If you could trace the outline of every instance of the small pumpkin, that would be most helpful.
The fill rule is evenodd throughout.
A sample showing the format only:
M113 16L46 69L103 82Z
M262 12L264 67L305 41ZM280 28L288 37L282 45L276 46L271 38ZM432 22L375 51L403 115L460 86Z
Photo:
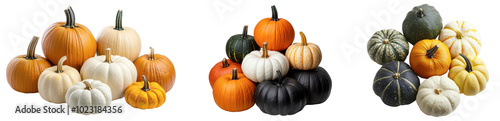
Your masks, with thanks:
M106 106L110 104L112 99L112 97L111 90L109 86L97 80L90 79L86 79L81 82L79 82L75 83L71 88L70 87L66 93L65 98L67 103L70 108L76 108L79 106L85 106L89 107L94 106ZM96 111L91 112L95 114ZM85 115L85 112L81 112L79 113L84 113Z
M434 39L439 35L442 28L443 28L442 19L439 13L434 7L427 4L424 4L419 6L415 6L412 10L408 12L402 26L403 32L405 37L410 43L414 45L418 42L424 39Z
M280 70L275 71L279 77L275 80L267 80L262 82L257 85L255 92L255 102L261 111L267 114L274 115L292 115L300 111L304 108L307 103L307 90L298 82L294 79L288 77L282 78Z
M373 82L373 89L376 95L380 97L383 102L387 105L392 106L397 106L410 104L416 100L417 93L420 83L418 76L414 73L411 67L407 64L401 61L393 61L383 65L379 70L376 75Z
M426 114L438 117L439 116L444 116L449 114L457 108L460 101L460 95L459 89L455 83L452 80L445 76L433 76L424 81L419 88L417 96L417 103L421 111Z
M14 90L25 93L33 93L38 92L38 79L41 73L47 68L51 66L50 62L43 57L35 54L35 50L39 37L34 36L29 45L28 50L26 55L21 55L17 56L10 61L7 67L7 80L9 84Z
M210 69L209 77L209 81L212 88L218 78L226 74L231 73L234 68L236 68L238 72L239 73L243 73L241 70L241 65L225 58L220 62L219 62L213 66L211 70Z
M458 54L461 56L459 56L452 61L450 71L448 75L456 84L459 88L460 89L460 93L463 93L468 96L475 95L484 90L489 79L489 74L482 59L475 57L472 56L468 57L462 54Z
M428 78L432 76L437 76L445 74L448 70L450 66L451 62L451 58L450 53L447 46L440 41L438 40L432 39L434 40L423 40L414 45L410 54L410 64L416 74L423 78Z
M286 51L286 56L289 61L290 64L293 68L301 70L308 70L316 68L320 63L322 59L322 54L320 48L316 44L312 43L307 43L307 40L303 32L300 32L301 38L301 43L295 43L290 46Z
M256 83L261 82L265 80L273 80L278 78L278 74L276 73L268 73L277 70L282 70L283 75L287 75L289 68L289 63L287 59L284 55L279 52L275 51L269 51L267 48L267 44L265 41L261 50L262 51L254 51L248 54L244 59L242 63L242 69L244 74L251 80Z
M137 58L134 64L137 69L138 76L139 75L145 75L150 81L151 82L156 82L161 85L166 92L170 91L175 83L176 73L173 63L166 56L159 54L155 54L154 49L155 48L150 47L150 54L146 54L141 56ZM142 78L137 77L137 81L144 81L143 78Z
M307 104L319 104L325 102L329 97L331 91L332 85L332 81L328 73L325 69L321 67L319 67L309 70L301 70L291 69L289 73L288 72L289 77L290 77L294 79L305 87L308 93L308 99Z
M243 31L243 33L241 34L234 35L230 37L226 44L226 54L228 57L228 58L237 63L241 63L246 55L251 52L255 50L259 50L260 48L255 41L253 36L247 34L248 30L248 25L245 25Z
M451 55L451 58L455 58L459 56L460 52L466 56L472 56L474 57L478 55L480 51L481 44L481 38L474 25L470 24L469 22L461 21L454 21L447 24L446 24L440 34L439 39L441 41L448 47Z
M112 56L110 47L106 51L106 55L94 57L87 60L82 67L80 72L83 79L92 79L99 80L106 84L111 88L112 92L112 99L114 100L123 97L125 89L131 84L136 81L137 77L137 71L133 63L129 60L127 58L116 55Z
M115 23L115 26L109 26L104 28L100 34L100 35L97 40L97 54L100 55L105 55L106 51L107 48L111 48L113 50L112 55L120 55L120 56L128 58L132 62L136 60L136 59L139 55L141 50L141 43L140 38L138 34L133 28L127 27L123 27L122 24L122 16L123 12L122 10L118 10Z
M131 106L135 108L144 109L150 109L159 107L165 103L166 99L166 93L162 86L155 82L149 82L144 74L142 77L144 81L142 82L135 82L128 86L125 92L125 99L127 103Z
M67 90L76 83L82 81L81 77L79 73L75 68L65 65L63 65L64 61L66 61L67 57L63 55L59 61L56 66L51 67L44 70L40 76L38 80L38 89L40 96L44 99L49 102L58 103L64 103L66 102L65 97Z
M52 63L57 63L59 59L63 56L67 56L66 64L78 70L80 70L84 62L88 59L95 56L97 47L95 38L94 37L88 28L81 24L75 23L75 16L72 8L68 7L65 11L66 17L66 22L58 22L53 24L48 28L44 34L42 43L42 47L45 57Z
M375 32L373 35L370 39L367 45L367 48L370 58L377 63L381 65L383 65L388 62L395 61L405 61L408 55L409 51L409 45L407 41L403 35L398 31L393 29L385 29Z
M255 27L254 31L254 35L256 43L261 47L263 47L263 43L266 42L269 44L269 50L277 51L281 51L286 49L292 44L295 37L294 29L290 22L285 19L281 18L278 18L278 14L275 5L271 6L272 10L272 17L270 18L265 18L258 22Z
M221 109L232 112L242 111L246 110L250 108L254 105L254 98L255 84L247 78L245 76L243 73L238 73L237 68L233 68L232 73L226 74L218 78L213 87L213 97L215 102Z

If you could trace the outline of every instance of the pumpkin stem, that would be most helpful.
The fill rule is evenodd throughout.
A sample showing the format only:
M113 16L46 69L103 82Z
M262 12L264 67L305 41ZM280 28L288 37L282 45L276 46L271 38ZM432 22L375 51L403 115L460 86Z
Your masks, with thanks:
M453 30L456 34L456 38L458 39L462 39L463 38L463 34L459 31L457 30Z
M27 52L27 56L25 58L30 60L35 59L36 59L35 54L35 50L37 43L39 39L39 37L35 36L34 35L29 45Z
M123 26L122 25L122 10L118 10L118 11L116 16L115 27L114 29L120 31L120 30L124 30Z
M221 60L222 66L222 68L225 68L229 66L229 64L226 58L223 58L222 62Z
M147 80L145 75L142 75L144 81L144 85L143 88L140 89L144 91L149 91L150 90L149 86L149 82Z
M274 21L279 21L277 10L274 4L272 7L271 5L272 11L272 16L271 20Z
M105 61L104 62L110 63L114 63L113 62L111 58L111 50L112 49L108 48L107 47L105 57Z
M150 51L151 49L150 54L150 58L147 60L155 60L156 58L155 57L154 48L150 47Z
M238 77L237 68L233 68L232 73L232 79L230 80L238 80Z
M262 50L262 54L261 58L268 58L269 57L268 52L267 46L267 42L264 42L263 45Z
M84 88L87 90L92 90L94 88L92 88L90 83L86 81L83 81L83 83L84 83L86 87Z
M383 44L389 44L389 39L385 39L383 42Z
M301 39L302 44L301 42L302 46L307 46L307 40L305 35L302 31L300 33Z
M68 8L64 10L64 11L66 15L66 24L64 25L60 25L63 27L67 27L65 28L71 27L69 28L79 27L76 25L74 12L71 6L68 7Z
M279 86L282 86L282 74L280 70L277 70L276 72L278 77L277 78L278 80L277 81Z
M419 8L419 12L418 10L417 15L419 18L423 18L424 17L423 8Z
M440 88L437 88L433 91L435 91L435 93L439 95L442 91Z
M436 45L434 47L428 50L427 49L426 55L427 57L432 58L435 56L435 51L436 53L439 47L440 46Z
M248 34L247 35L248 29L248 25L245 25L243 30L242 37L243 38L247 38Z
M470 61L466 56L461 53L460 52L460 57L461 55L464 59L466 63L466 65L465 70L470 73L471 72L473 71L471 62Z
M57 66L57 70L54 72L59 73L65 72L62 70L62 69L64 61L68 60L67 59L67 56L63 56L63 58L62 56L58 62Z
M394 73L393 76L394 79L398 79L400 77L400 73Z

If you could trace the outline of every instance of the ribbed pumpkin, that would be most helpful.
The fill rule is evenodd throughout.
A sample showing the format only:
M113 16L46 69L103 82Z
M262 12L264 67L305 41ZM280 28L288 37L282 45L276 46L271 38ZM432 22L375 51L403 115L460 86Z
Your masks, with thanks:
M444 116L449 114L457 108L460 101L460 92L457 86L452 80L445 76L433 76L423 82L419 89L417 96L417 103L421 111L426 114L438 117L439 116Z
M27 54L25 55L21 55L17 56L10 61L7 67L7 80L9 84L14 90L25 93L33 93L38 92L38 79L40 75L45 69L50 67L52 65L44 57L35 54L35 50L39 37L34 36L30 43L28 47Z
M451 62L451 58L450 53L447 46L440 41L438 40L432 39L434 40L423 40L414 45L410 54L410 64L412 68L415 72L417 74L421 77L424 78L428 78L432 76L437 76L445 74L448 70L450 66Z
M243 31L243 33L241 34L234 35L230 37L226 44L226 54L228 57L228 58L237 63L241 63L246 55L251 52L255 50L259 50L260 48L255 41L253 36L251 36L247 34L248 30L248 25L245 25Z
M275 6L274 5L270 8L272 8L272 17L270 18L265 18L258 22L254 30L254 35L256 43L261 47L263 47L263 43L266 42L268 43L269 50L277 51L281 51L286 49L292 44L295 37L295 35L293 27L290 22L289 23L286 19L280 18L278 18L278 14Z
M94 106L98 106L101 108L106 108L102 106L106 106L110 104L112 100L112 93L110 88L108 85L97 80L90 79L86 79L81 82L79 82L75 83L71 88L70 87L66 93L65 97L68 107L73 108L77 108L86 106L89 107ZM98 111L90 111L84 112L86 111L82 112L76 112L79 113L87 114L92 113L98 113Z
M150 54L146 54L141 56L137 58L134 64L136 67L138 75L144 75L148 78L150 82L156 82L161 85L166 92L168 92L173 86L175 82L176 74L175 69L173 64L166 56L159 54L155 54L154 52L154 48L150 47L151 51L150 50ZM140 79L138 76L137 81L144 81L141 77Z
M321 67L319 67L309 70L298 70L294 69L290 70L288 74L289 76L290 77L294 79L305 87L308 93L308 99L307 104L317 104L325 102L325 101L329 98L332 86L332 81L328 73L325 69Z
M469 22L461 21L455 21L447 23L441 32L439 38L444 44L448 46L449 50L450 50L451 58L455 58L459 56L460 52L466 56L476 57L479 54L481 45L481 38L474 25L470 24Z
M111 48L113 50L112 55L118 55L127 58L133 62L139 56L141 49L141 43L140 38L137 32L133 29L129 27L123 27L122 24L122 10L118 10L116 18L115 26L109 26L104 28L100 34L100 35L97 40L97 54L99 55L103 55L107 54L105 53L107 48Z
M463 93L468 96L475 95L480 92L484 90L489 79L489 75L488 71L485 66L484 62L479 58L471 56L467 57L462 54L458 54L461 56L459 56L452 61L450 71L448 75L456 84L459 88L461 93Z
M220 62L219 62L213 66L211 70L210 69L209 78L209 82L212 88L217 79L222 76L229 73L232 73L232 71L235 67L238 71L238 73L243 73L241 69L241 65L225 58Z
M40 76L38 80L38 89L40 96L44 99L49 102L58 103L65 103L65 96L68 89L76 83L82 81L81 77L78 71L74 68L69 66L63 65L64 61L66 61L67 57L63 56L59 61L56 66L51 67L44 70Z
M441 29L443 28L442 19L439 13L434 7L427 4L424 4L419 6L415 6L412 10L408 12L404 21L403 20L402 29L405 37L410 43L414 45L418 42L424 39L436 39L436 38L440 33Z
M148 82L148 81L145 75L141 75L144 81L142 82L135 82L128 86L125 92L125 99L127 103L131 106L135 108L144 109L150 109L159 107L165 103L166 99L166 93L162 86L155 82Z
M224 75L218 78L213 87L213 97L215 102L221 109L232 112L242 111L246 110L250 108L254 105L254 98L255 84L247 78L245 76L243 73L238 73L236 68L233 68L232 73Z
M75 18L74 13L71 7L65 10L66 16L66 22L58 22L53 24L48 28L44 34L42 44L42 48L46 58L52 63L57 63L59 59L63 56L67 56L66 64L79 70L83 64L87 59L95 56L97 47L95 38L94 37L88 28L82 25L75 22Z
M293 68L301 70L308 70L316 68L320 63L322 59L322 54L320 48L316 44L312 43L307 43L307 40L303 32L300 32L301 38L301 43L295 43L290 46L286 51L285 55L289 61L290 64Z
M373 82L373 89L376 95L380 97L380 98L386 105L393 106L397 106L410 104L416 100L418 89L420 85L420 81L418 77L412 70L409 65L401 61L393 61L383 65L379 70L376 75Z
M273 80L278 78L278 74L274 73L269 73L277 70L281 70L282 74L285 75L288 73L289 67L289 63L285 56L279 52L275 51L269 51L267 48L267 43L265 42L262 47L261 51L254 51L247 55L244 59L242 63L242 68L243 72L247 77L248 78L254 82L258 83L263 81L266 80Z
M375 32L373 35L370 39L367 45L367 48L370 58L377 63L381 65L383 65L388 62L395 61L405 61L408 55L409 51L409 45L407 41L403 35L399 32L397 30L391 29L386 29Z

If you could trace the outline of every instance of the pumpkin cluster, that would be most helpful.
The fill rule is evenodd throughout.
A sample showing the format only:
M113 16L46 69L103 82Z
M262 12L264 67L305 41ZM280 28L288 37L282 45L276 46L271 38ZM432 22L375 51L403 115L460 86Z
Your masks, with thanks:
M402 26L403 34L393 29L386 29L375 32L368 42L367 49L369 55L371 59L382 66L377 73L373 81L373 89L376 95L380 97L385 104L391 106L397 106L409 104L416 100L418 105L423 113L434 116L442 116L447 115L456 109L460 101L460 93L470 96L475 95L484 90L489 79L489 75L483 61L478 56L481 44L481 40L478 32L472 24L464 21L454 21L450 22L443 27L441 16L437 10L432 6L425 4L419 6L415 6L412 10L408 12ZM407 57L409 53L409 65L404 62ZM413 48L409 52L409 43L413 44ZM419 77L426 79L421 85ZM449 76L445 76L446 72Z

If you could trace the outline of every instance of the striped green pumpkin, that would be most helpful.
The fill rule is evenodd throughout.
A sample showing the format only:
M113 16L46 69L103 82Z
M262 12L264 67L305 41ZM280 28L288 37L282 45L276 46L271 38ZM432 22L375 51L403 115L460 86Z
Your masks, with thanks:
M370 58L377 63L381 65L383 65L388 62L395 61L405 61L406 58L409 52L409 45L405 38L400 32L393 29L387 29L383 30L380 30L373 34L367 45L367 48Z
M418 76L414 73L410 66L404 62L400 61L394 61L387 63L380 68L375 77L373 83L373 89L376 95L380 97L383 102L387 105L392 106L396 106L409 104L415 101L420 83Z
M246 24L244 27L243 34L239 34L231 36L227 42L226 45L226 54L228 57L230 59L235 62L240 63L242 62L244 57L249 53L255 50L260 50L260 48L255 41L253 36L247 35L248 27Z

